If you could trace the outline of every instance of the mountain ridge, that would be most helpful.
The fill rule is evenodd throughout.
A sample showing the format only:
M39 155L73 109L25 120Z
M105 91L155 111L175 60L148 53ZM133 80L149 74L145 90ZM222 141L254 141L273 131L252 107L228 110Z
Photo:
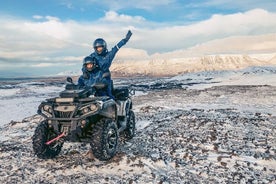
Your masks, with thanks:
M228 55L208 55L199 57L181 58L163 59L159 58L159 59L144 60L133 62L115 62L111 65L111 69L112 73L119 74L124 76L129 75L136 75L159 76L173 76L178 75L183 73L203 71L225 70L229 70L242 69L251 66L263 66L276 65L276 52L266 56L266 58L262 55L246 55L242 54Z

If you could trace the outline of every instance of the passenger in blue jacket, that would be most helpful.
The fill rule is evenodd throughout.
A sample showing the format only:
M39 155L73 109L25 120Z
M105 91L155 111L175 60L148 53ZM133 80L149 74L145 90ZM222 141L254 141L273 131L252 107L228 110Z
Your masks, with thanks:
M107 45L104 39L100 38L96 39L93 44L94 52L89 55L93 58L96 58L97 64L97 65L102 72L106 74L108 73L110 75L104 75L106 76L105 78L108 85L107 89L108 97L109 95L112 99L113 98L112 91L112 83L110 71L109 69L114 58L116 54L121 47L126 44L132 35L132 32L129 30L127 33L125 38L124 38L109 51L107 49ZM84 78L89 78L89 73L84 66L82 69Z
M88 56L84 58L83 63L83 67L87 72L88 78L81 75L78 80L78 84L79 88L89 88L94 85L94 84L99 82L107 84L107 82L105 78L103 78L103 73L97 65L96 59L90 56ZM108 94L107 87L96 91L96 96L108 96Z

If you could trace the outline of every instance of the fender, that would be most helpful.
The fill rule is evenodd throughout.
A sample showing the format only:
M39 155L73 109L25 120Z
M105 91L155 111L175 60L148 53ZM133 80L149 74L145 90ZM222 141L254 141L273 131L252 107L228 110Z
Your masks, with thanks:
M115 101L117 102L117 106L118 116L126 116L129 111L132 107L132 103L130 99L128 99L124 101L120 100Z
M102 102L102 101L98 103L102 103L102 108L100 109L102 109L99 113L100 115L110 118L114 120L116 120L117 116L117 110L115 101L113 99L109 99L109 100Z

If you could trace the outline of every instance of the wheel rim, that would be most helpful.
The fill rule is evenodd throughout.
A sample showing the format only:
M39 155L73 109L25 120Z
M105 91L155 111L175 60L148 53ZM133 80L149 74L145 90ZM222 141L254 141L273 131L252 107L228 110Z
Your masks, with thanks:
M116 148L117 140L117 135L115 130L113 129L109 129L107 136L108 134L107 145L107 146L109 150L114 150L112 149Z

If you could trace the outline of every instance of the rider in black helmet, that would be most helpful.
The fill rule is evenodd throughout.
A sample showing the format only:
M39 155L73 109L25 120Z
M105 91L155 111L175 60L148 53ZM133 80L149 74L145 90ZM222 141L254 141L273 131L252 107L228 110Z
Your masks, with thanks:
M113 99L112 90L112 83L111 76L109 68L116 54L121 47L126 44L132 35L132 32L129 30L127 33L125 38L124 38L109 51L107 49L107 45L104 39L100 38L96 39L93 44L93 47L95 52L91 53L90 56L96 58L97 64L97 65L102 72L105 73L105 78L108 83L108 96L112 97ZM84 78L87 77L89 78L89 75L85 67L82 68Z
M101 56L105 56L108 52L107 47L107 45L104 39L100 38L98 38L94 41L93 46L93 47L96 53Z
M88 56L84 58L83 61L83 67L86 68L87 71L92 72L96 67L96 59L91 57L92 56Z
M82 75L80 76L78 80L78 84L79 88L83 88L90 87L94 84L98 82L105 83L107 83L105 79L103 77L103 72L101 71L97 65L97 63L96 58L89 56L88 56L83 59L83 66L89 75L88 79L86 76L86 78ZM95 95L100 96L106 96L108 95L107 88L102 88L104 89L97 90Z

